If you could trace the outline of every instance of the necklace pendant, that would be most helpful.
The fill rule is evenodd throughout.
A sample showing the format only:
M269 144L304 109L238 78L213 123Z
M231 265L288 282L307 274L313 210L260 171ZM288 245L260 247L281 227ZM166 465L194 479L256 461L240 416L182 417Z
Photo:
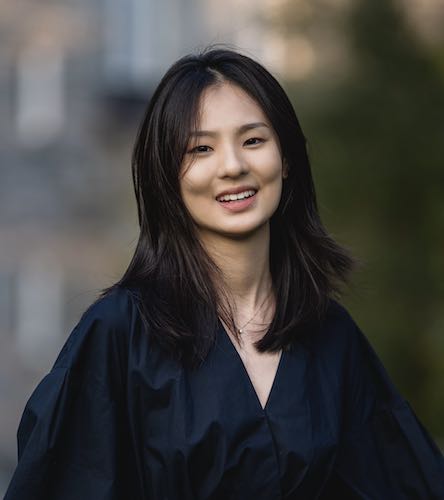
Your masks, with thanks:
M241 334L243 333L243 330L240 328L238 328L238 333Z

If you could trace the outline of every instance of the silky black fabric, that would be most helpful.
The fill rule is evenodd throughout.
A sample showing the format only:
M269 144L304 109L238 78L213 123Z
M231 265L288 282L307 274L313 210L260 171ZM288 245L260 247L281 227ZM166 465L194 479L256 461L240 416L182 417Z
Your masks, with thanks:
M18 431L18 464L6 495L5 500L167 500L210 499L232 500L313 499L369 499L373 500L422 499L444 499L444 459L408 404L397 392L367 340L342 306L333 301L322 326L312 329L289 350L283 352L267 405L262 408L242 362L228 335L220 325L216 344L200 368L193 370L184 368L157 348L144 328L132 292L119 288L91 306L74 329L50 373L40 383L27 404Z

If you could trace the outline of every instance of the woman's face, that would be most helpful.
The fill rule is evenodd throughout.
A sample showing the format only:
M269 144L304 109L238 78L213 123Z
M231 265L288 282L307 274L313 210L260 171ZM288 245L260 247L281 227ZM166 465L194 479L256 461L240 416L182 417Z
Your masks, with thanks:
M201 237L205 238L219 236L239 239L268 227L269 221L279 204L282 189L283 165L278 138L275 133L260 106L238 86L226 82L207 88L202 95L200 105L200 120L196 131L192 133L183 162L180 179L181 195L186 206L197 226Z

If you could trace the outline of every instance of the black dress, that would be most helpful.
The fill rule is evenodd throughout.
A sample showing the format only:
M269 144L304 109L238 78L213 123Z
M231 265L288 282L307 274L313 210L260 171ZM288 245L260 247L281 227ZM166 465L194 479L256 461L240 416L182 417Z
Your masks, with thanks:
M143 327L136 303L128 290L118 289L91 306L74 329L50 373L42 380L27 404L18 431L18 464L4 500L163 500L214 499L228 500L315 499L444 499L444 459L408 404L396 391L369 343L343 307L333 301L322 326L309 332L289 350L283 352L266 407L262 408L241 359L224 329L220 326L216 345L200 368L194 371L184 368L155 347Z

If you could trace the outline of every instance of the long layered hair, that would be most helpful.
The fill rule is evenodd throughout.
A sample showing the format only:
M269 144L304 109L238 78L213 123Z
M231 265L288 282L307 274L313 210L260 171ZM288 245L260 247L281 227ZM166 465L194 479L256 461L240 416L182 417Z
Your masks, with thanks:
M292 105L279 83L263 66L245 55L223 48L211 48L199 53L183 57L168 70L152 96L139 130L132 157L132 172L139 219L140 233L133 257L123 277L103 294L117 287L124 287L134 292L144 321L153 340L177 358L193 365L205 359L216 338L219 316L228 326L233 324L231 308L226 306L226 292L215 284L220 283L221 273L199 241L195 225L181 198L179 180L182 163L191 132L197 125L201 95L208 87L226 81L238 86L253 98L263 111L276 132L289 175L284 181L280 203L270 222L270 267L276 303L275 314L267 332L256 344L259 351L275 351L286 348L316 320L321 319L332 296L339 294L355 263L348 251L337 244L327 232L320 219L304 135Z

